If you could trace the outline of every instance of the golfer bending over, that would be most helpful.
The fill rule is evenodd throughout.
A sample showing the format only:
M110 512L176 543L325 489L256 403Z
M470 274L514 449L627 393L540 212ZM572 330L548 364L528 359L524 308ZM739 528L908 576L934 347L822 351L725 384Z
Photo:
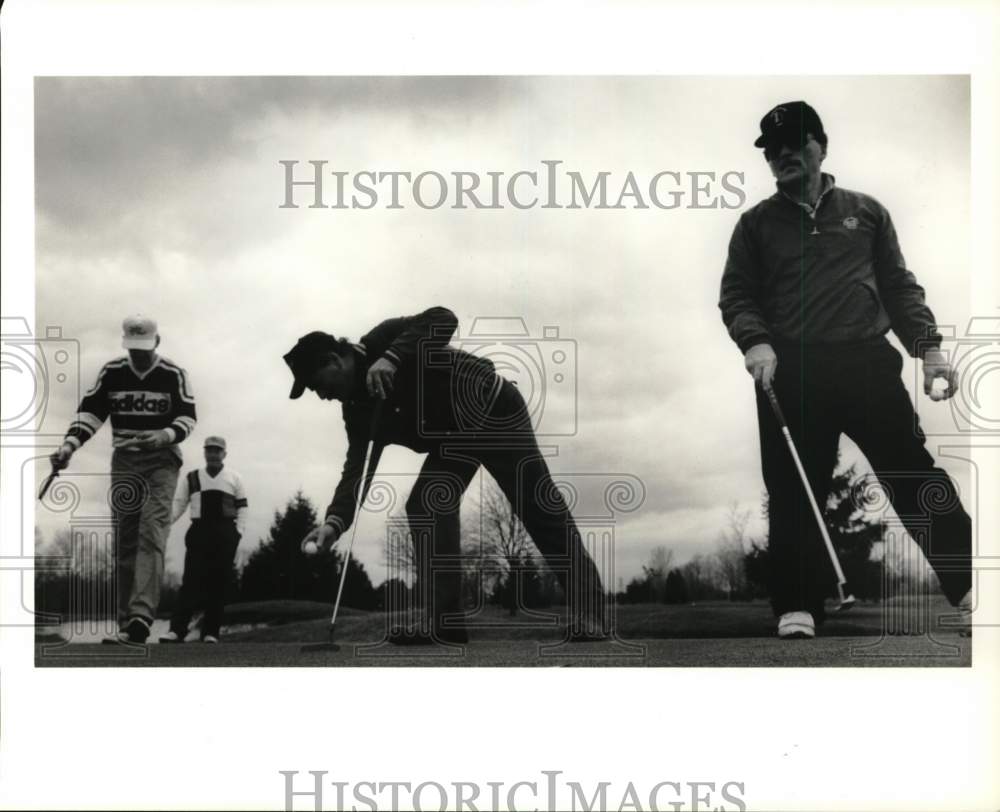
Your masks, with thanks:
M942 397L954 395L956 382L921 286L906 267L888 211L872 197L835 186L833 176L820 172L829 142L817 112L803 101L779 104L764 116L755 146L760 147L777 182L777 192L742 214L731 238L719 304L728 331L745 356L745 366L758 384L757 405L763 475L769 496L769 544L772 578L770 594L780 637L814 637L815 623L823 619L823 601L833 583L831 566L796 469L761 387L772 388L782 406L818 505L826 504L842 432L852 438L868 459L892 501L893 507L936 571L942 590L967 623L971 605L971 524L950 480L929 454L909 396L900 379L903 358L884 337L891 328L909 353L922 359L925 394L942 398L932 386L938 377L951 384Z
M606 634L601 581L560 492L556 489L536 440L524 400L516 386L497 375L492 362L447 345L458 325L454 313L438 306L413 317L392 318L380 323L354 344L320 331L304 335L284 357L295 378L290 397L295 400L308 388L323 400L340 400L349 445L342 475L322 525L303 539L303 547L313 540L325 551L352 525L368 439L373 438L372 471L382 448L393 443L427 455L406 504L417 567L417 592L429 622L424 629L391 629L389 639L397 644L466 643L468 635L461 614L461 565L459 509L462 495L481 464L494 477L565 591L569 608L568 639L575 641L602 639ZM376 401L384 401L377 425L373 425Z

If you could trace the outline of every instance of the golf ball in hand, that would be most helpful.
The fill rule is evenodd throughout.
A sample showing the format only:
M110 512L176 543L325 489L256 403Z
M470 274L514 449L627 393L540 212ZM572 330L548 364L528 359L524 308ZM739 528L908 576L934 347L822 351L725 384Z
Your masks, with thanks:
M304 549L305 554L309 555L313 555L317 553L318 549L318 545L314 541L310 541L305 544Z
M946 399L949 393L949 383L940 379L936 379L933 383L929 396L932 401L940 401Z

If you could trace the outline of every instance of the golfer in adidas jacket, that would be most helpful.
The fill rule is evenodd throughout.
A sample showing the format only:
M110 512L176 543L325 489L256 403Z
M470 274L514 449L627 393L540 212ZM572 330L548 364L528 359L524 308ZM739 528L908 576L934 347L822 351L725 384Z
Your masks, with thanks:
M70 425L61 448L51 456L53 469L65 469L74 453L109 419L112 431L111 490L109 496L115 529L118 635L109 636L104 642L145 643L159 603L166 543L170 527L171 507L182 457L179 445L193 430L196 424L195 402L185 370L156 352L160 339L155 321L141 315L124 319L122 344L129 354L104 364L93 387L83 397L75 420Z

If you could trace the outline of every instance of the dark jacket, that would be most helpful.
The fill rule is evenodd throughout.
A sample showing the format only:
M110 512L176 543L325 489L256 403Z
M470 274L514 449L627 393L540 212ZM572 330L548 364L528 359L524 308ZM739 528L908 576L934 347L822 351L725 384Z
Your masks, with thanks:
M355 345L358 397L343 404L343 416L349 444L341 478L325 516L343 533L354 519L356 492L363 471L365 450L371 436L376 400L367 394L365 379L369 368L378 358L385 357L397 365L392 392L384 403L374 437L373 459L384 445L397 444L421 453L437 451L443 443L488 429L487 415L502 382L490 359L477 357L448 345L457 328L457 318L448 308L436 307L414 316L388 319L371 330Z
M833 186L833 176L824 175L828 187L812 216L780 191L742 214L731 239L722 281L719 305L724 323L742 352L761 342L829 345L861 342L882 336L891 328L912 356L940 343L933 314L924 301L924 290L906 267L888 211L872 197Z

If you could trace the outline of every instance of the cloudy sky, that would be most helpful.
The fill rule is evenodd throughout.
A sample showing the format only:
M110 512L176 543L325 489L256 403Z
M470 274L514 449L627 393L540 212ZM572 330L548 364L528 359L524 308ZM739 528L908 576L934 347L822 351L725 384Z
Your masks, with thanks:
M252 504L243 554L265 536L273 514L300 487L322 511L337 482L345 448L339 405L287 398L291 378L280 357L301 334L317 328L355 339L380 320L441 304L456 312L464 338L477 318L522 318L528 329L527 352L550 359L553 340L529 343L553 326L578 366L553 399L553 425L576 413L576 433L544 438L557 452L552 471L581 486L579 517L600 515L602 483L625 474L644 483L642 507L615 520L617 576L629 579L659 543L673 549L679 561L712 549L732 502L758 513L762 490L752 386L715 306L729 236L741 211L773 191L770 173L753 143L761 115L778 102L804 97L819 110L831 141L825 168L844 186L873 194L892 213L907 261L917 274L941 323L965 326L969 318L969 85L965 77L789 78L662 78L265 78L36 79L36 324L61 326L65 336L80 341L80 388L88 388L103 363L120 353L120 319L136 311L159 321L163 354L188 369L197 399L199 429L184 445L187 465L200 463L203 437L222 433L230 443L229 465L243 475ZM546 159L589 180L606 170L613 200L630 170L642 185L662 172L742 173L743 207L692 209L690 187L678 209L421 209L404 192L401 209L387 209L385 197L372 209L308 209L309 194L296 192L299 209L284 208L283 160L326 160L326 171L478 172L542 171ZM382 520L366 514L354 550L380 581ZM106 428L74 458L72 472L106 472L111 432ZM396 448L385 455L382 468L402 493L420 466L420 456ZM76 396L55 392L46 420L69 423ZM177 523L170 538L168 567L180 569L186 521ZM930 432L948 430L948 407L926 410L919 410ZM86 487L81 511L106 512L100 486ZM970 469L956 458L942 463L967 492ZM49 534L65 519L39 510L37 523Z

